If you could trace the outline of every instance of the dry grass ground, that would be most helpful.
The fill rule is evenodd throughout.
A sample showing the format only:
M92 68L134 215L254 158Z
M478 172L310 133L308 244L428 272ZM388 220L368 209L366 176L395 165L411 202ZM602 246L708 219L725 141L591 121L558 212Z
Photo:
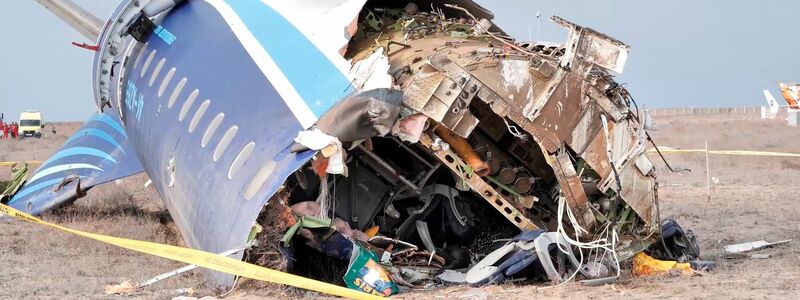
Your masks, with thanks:
M800 158L729 156L711 155L711 176L716 177L710 201L706 195L705 159L703 154L671 154L667 156L672 165L692 169L690 173L674 174L666 171L656 155L651 156L659 169L662 217L674 217L684 228L694 230L698 235L705 258L717 260L718 270L701 276L666 278L632 278L628 273L616 284L599 287L585 287L574 282L557 287L511 284L474 288L463 286L398 295L398 298L505 299L553 298L590 299L624 298L731 299L793 298L798 294L800 275L800 224L797 220L800 210L796 197L800 189L792 180L800 175ZM12 221L2 223L0 233L0 298L30 298L61 299L110 298L103 293L104 286L125 280L142 281L155 275L182 266L178 263L144 255L26 223ZM153 190L143 188L144 176L135 177L94 189L87 198L79 200L74 206L46 215L43 219L81 230L163 243L180 244L180 238L166 218ZM796 139L798 129L786 127L781 120L766 121L741 117L706 117L656 118L658 130L651 132L659 145L677 148L702 148L706 139L711 149L751 150L800 152L800 140ZM53 152L67 136L68 127L74 131L77 125L58 126L59 135L41 140L22 141L16 145L0 142L0 160L42 160ZM174 289L196 287L200 296L220 293L203 284L202 273L195 271L160 283L134 295L119 298L167 299L175 296ZM724 245L761 239L770 240L795 239L790 244L758 251L772 255L771 259L723 259L721 250ZM273 286L255 288L253 284L246 284L231 297L235 299L262 297L279 298L316 297L321 295ZM0 181L7 177L7 170L0 170ZM27 143L37 145L32 151Z
M141 254L43 227L15 220L0 222L0 299L12 298L65 299L110 298L103 293L105 285L116 284L128 279L143 281L158 274L180 267L180 263ZM151 189L143 189L146 175L138 175L114 182L93 189L86 198L77 201L74 205L43 216L44 220L79 230L135 239L171 244L181 244L181 238L170 222L155 192ZM43 160L50 156L71 134L79 129L80 123L57 124L58 134L40 139L0 140L0 160L7 161ZM131 298L151 299L178 296L173 291L178 289L195 287L202 291L204 287L201 273L188 273L136 294ZM0 168L0 181L8 179L9 168Z

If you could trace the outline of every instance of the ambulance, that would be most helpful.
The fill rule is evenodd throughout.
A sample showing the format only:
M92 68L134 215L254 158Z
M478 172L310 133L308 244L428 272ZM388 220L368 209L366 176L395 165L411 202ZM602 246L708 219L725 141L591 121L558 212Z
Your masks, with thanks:
M27 110L29 111L22 112L19 119L19 133L20 137L31 137L42 138L42 129L44 128L42 116L42 112L31 110Z

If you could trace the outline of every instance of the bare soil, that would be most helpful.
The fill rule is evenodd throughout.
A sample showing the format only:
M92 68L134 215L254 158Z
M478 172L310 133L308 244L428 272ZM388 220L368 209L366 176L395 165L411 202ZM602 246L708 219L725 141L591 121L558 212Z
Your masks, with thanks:
M659 170L662 218L674 218L686 229L691 229L698 235L705 259L715 260L719 264L715 271L691 277L636 278L627 273L617 283L599 287L586 287L574 282L554 287L544 284L505 284L477 288L462 286L400 294L394 297L403 299L432 298L461 299L548 299L665 298L686 299L691 298L732 299L795 298L800 288L800 221L800 203L796 201L800 188L793 182L800 174L800 158L711 155L709 161L711 179L710 200L707 194L705 155L701 153L687 154L667 154L666 158L675 167L693 169L688 173L670 173L655 153L651 157ZM180 294L177 289L196 288L196 297L221 295L224 291L215 290L204 283L203 271L195 271L161 282L128 296L109 296L104 294L104 286L128 280L141 282L161 273L180 267L179 263L126 250L20 221L8 220L0 222L0 298L75 299L115 298L136 299L168 299ZM139 175L93 189L87 197L64 209L45 215L43 219L76 229L122 237L180 245L181 239L152 188L143 188L146 176ZM704 148L704 140L713 150L751 150L800 153L800 142L797 138L797 128L788 128L783 120L762 120L746 117L704 116L700 117L662 117L656 119L657 130L651 132L659 146L686 149ZM80 124L57 124L59 134L38 140L0 141L0 161L45 160ZM323 295L280 286L246 282L225 299L270 298L317 298ZM772 255L769 259L724 259L722 249L723 245L764 239L770 241L793 239L789 244L757 251ZM0 166L0 182L8 178L8 169Z

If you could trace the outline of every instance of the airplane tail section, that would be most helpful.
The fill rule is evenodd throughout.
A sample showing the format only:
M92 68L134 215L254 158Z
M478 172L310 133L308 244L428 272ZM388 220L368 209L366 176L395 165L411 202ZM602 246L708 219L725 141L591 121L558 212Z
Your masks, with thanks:
M93 186L142 172L143 169L135 152L128 141L127 135L119 120L115 115L103 113L95 113L85 124L81 129L67 140L61 148L40 166L10 198L7 205L34 215L40 214L47 210L68 204L81 197Z
M800 92L800 85L796 84L787 84L780 82L778 82L779 87L781 92L781 94L786 101L789 107L793 109L800 109L800 107L798 104L798 92Z
M770 113L774 114L778 113L780 107L778 103L771 93L767 90L763 90L763 93L767 101Z

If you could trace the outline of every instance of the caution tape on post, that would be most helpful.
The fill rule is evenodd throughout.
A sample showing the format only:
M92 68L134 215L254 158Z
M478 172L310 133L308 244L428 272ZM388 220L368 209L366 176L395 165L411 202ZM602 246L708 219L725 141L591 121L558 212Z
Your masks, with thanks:
M727 155L750 156L784 157L800 157L800 153L773 152L765 151L732 150L708 150L708 154ZM703 153L707 151L704 149L659 149L661 153ZM658 152L654 149L649 149L648 152L653 153Z
M354 299L383 299L380 297L353 290L343 287L299 276L259 266L235 259L199 250L143 241L127 239L79 231L44 221L0 203L0 215L5 214L20 219L53 228L76 235L135 251L181 262L196 265L212 270L257 280L281 284L332 295Z

